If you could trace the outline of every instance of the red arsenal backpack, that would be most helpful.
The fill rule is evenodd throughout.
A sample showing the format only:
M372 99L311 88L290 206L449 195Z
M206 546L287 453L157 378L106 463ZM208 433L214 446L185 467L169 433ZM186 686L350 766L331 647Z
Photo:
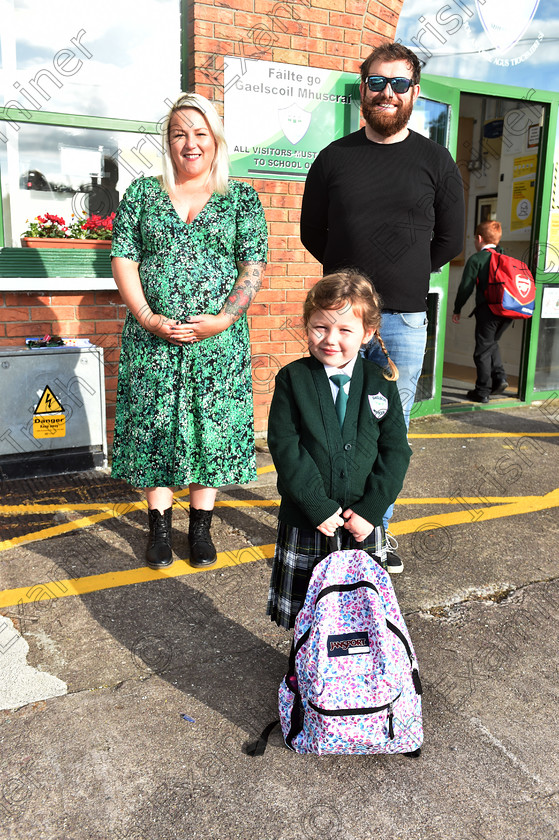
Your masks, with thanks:
M498 252L492 249L490 259L488 284L484 292L488 305L493 313L500 316L510 318L530 318L533 314L535 303L535 281L527 265L519 259Z

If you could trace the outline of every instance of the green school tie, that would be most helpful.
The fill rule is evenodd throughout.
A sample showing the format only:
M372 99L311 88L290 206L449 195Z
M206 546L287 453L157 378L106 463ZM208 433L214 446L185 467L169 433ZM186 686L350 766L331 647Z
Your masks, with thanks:
M335 407L340 427L341 429L343 426L348 398L348 394L344 391L344 385L351 380L347 374L338 374L336 375L330 376L331 381L338 386L338 391L335 402Z

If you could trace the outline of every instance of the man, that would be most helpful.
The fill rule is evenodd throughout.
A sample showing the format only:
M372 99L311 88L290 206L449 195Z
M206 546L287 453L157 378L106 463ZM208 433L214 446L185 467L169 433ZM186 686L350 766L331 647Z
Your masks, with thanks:
M398 384L407 428L423 361L426 341L426 303L430 273L438 270L462 250L464 229L464 197L460 173L447 150L406 127L418 96L421 65L416 55L402 44L386 42L375 48L362 64L360 90L365 127L322 149L309 171L303 198L301 220L301 240L309 252L323 265L324 273L350 267L360 270L372 280L383 301L381 336L400 373ZM403 565L388 539L388 568L392 573L402 571ZM366 357L385 367L385 360L378 344L373 343L366 348ZM385 514L385 529L392 515L391 507Z
M512 319L497 315L492 312L485 298L485 291L488 287L490 259L492 250L502 253L499 243L502 235L502 225L497 221L492 220L480 223L476 228L474 241L476 253L469 258L465 266L460 285L456 295L452 319L454 324L459 324L461 310L477 285L475 301L475 345L474 358L477 374L475 389L468 391L466 395L467 399L484 404L489 403L489 394L502 394L508 386L498 344L499 339L507 328L512 323Z

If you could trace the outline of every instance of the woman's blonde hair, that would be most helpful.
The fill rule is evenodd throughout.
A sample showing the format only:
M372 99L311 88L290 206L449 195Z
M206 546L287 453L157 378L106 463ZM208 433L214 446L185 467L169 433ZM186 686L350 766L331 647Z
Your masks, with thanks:
M303 309L303 325L307 331L310 318L316 310L341 310L350 306L362 319L365 330L373 329L374 335L387 359L388 367L382 371L386 379L396 381L399 375L397 367L390 358L379 332L382 314L381 309L381 300L372 283L365 275L353 270L345 270L326 275L313 286L307 295Z
M174 114L179 111L188 108L196 109L203 115L207 122L216 145L216 151L208 179L208 184L212 191L225 195L228 191L229 155L224 133L223 123L212 103L204 97L198 94L189 92L182 94L172 106L162 124L163 167L162 184L165 190L169 193L173 191L175 184L175 170L171 154L169 133L171 120Z

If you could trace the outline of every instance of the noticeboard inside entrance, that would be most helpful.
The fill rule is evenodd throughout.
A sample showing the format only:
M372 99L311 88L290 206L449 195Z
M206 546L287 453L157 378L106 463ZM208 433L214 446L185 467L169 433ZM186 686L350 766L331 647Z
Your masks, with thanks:
M360 111L359 77L351 74L296 65L231 57L225 59L224 125L231 161L231 174L236 177L303 180L319 151L331 142L359 128Z

